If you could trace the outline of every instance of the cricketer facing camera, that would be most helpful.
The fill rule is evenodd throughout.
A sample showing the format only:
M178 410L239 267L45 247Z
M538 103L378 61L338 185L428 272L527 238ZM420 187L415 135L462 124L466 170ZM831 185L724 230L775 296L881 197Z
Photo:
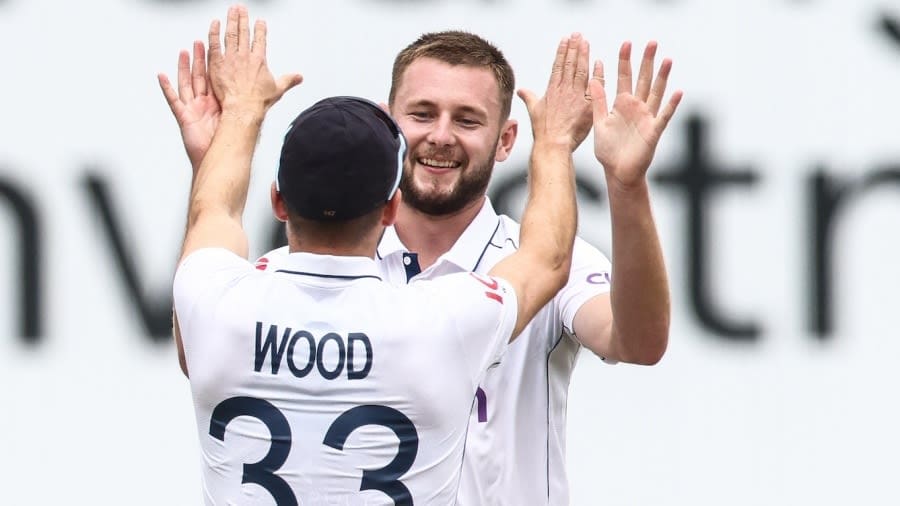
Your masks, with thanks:
M212 142L193 178L184 245L174 281L176 337L190 380L201 447L204 500L209 504L456 504L470 406L489 366L500 360L509 343L568 280L576 222L574 171L568 162L574 130L583 128L581 116L563 113L583 99L588 69L569 67L554 74L544 98L526 100L534 124L535 148L519 249L482 275L464 271L400 287L383 282L374 255L385 226L394 223L402 200L398 187L406 145L398 125L377 105L355 97L333 97L320 101L297 116L285 137L272 202L275 215L285 221L290 252L263 272L247 260L247 238L241 223L256 142L267 110L302 79L296 74L275 81L266 64L266 25L259 20L251 32L245 7L229 8L223 52L217 20L209 29L209 87L222 107ZM553 65L563 68L562 54Z
M565 457L566 395L578 351L583 346L610 362L653 364L661 358L667 346L670 308L667 275L651 209L646 174L658 142L683 95L679 90L663 103L672 61L664 59L654 79L655 42L646 45L636 83L632 82L631 43L624 43L619 52L615 98L610 111L603 87L603 65L598 61L588 88L588 42L575 33L559 44L548 93L563 75L573 74L572 84L580 88L577 100L549 104L524 91L519 93L528 105L536 137L546 127L544 119L568 116L573 123L566 139L567 155L559 159L560 170L572 170L572 153L589 133L593 108L594 150L606 177L612 229L612 261L583 241L576 239L569 283L540 311L502 358L479 383L471 412L458 499L460 505L559 505L568 503ZM403 195L395 224L388 227L376 250L379 269L384 279L399 286L465 271L486 273L524 245L524 229L508 217L497 215L485 193L494 162L506 160L517 136L518 124L509 118L515 75L500 50L481 38L467 32L451 31L424 34L396 56L388 105L410 144L401 183ZM179 56L177 93L163 76L159 81L180 127L186 151L195 170L209 147L220 112L219 103L208 87L202 42L195 42L193 64L185 50ZM287 247L264 255L260 266L275 269L286 255ZM539 162L548 143L535 137L531 165ZM423 338L432 339L430 325Z

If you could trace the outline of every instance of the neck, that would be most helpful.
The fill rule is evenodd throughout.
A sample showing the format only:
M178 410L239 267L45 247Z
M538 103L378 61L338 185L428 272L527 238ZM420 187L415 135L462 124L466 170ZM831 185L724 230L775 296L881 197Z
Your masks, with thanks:
M481 210L485 202L485 196L480 197L474 200L458 211L450 214L435 216L426 214L412 208L405 203L401 202L396 222L394 226L399 239L408 250L417 253L420 267L424 270L431 266L440 256L449 251L469 225Z
M324 240L317 240L292 234L288 231L288 245L290 254L299 252L323 255L340 256L355 256L371 258L375 258L377 245L381 235L380 233L367 237L355 244L345 244Z

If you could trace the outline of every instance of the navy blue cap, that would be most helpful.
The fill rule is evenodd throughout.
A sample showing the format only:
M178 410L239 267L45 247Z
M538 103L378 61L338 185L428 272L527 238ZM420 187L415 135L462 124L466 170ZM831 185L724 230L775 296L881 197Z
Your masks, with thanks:
M376 104L368 100L356 97L341 96L323 99L302 112L292 123L284 139L276 182L277 188L289 210L304 218L319 221L345 221L360 217L385 204L394 194L399 184L406 147L406 142L396 122Z

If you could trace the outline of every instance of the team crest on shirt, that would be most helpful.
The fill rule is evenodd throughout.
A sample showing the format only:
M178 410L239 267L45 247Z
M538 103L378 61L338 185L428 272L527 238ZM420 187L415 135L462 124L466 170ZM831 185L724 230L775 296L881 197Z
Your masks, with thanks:
M255 269L263 271L267 269L269 263L269 259L266 257L261 257L256 261L255 265Z
M499 288L499 284L494 278L486 277L474 272L470 272L471 277L472 276L482 284L489 288L492 291L486 291L485 294L489 299L495 300L503 304L503 297L497 291Z

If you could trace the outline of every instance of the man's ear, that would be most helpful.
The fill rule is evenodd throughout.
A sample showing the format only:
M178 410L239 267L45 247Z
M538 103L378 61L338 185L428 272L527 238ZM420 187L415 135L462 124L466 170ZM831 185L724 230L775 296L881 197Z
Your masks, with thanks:
M398 188L395 192L394 196L389 200L383 211L381 223L382 225L387 226L393 225L396 220L402 197L402 191Z
M518 121L509 118L504 125L501 130L495 154L495 160L501 162L507 159L513 147L517 136L518 126Z
M388 104L383 102L380 102L378 105L383 111L389 115L391 114L390 109Z
M270 188L270 197L273 214L279 222L286 222L288 219L288 213L283 199L276 188L276 184L273 182Z

